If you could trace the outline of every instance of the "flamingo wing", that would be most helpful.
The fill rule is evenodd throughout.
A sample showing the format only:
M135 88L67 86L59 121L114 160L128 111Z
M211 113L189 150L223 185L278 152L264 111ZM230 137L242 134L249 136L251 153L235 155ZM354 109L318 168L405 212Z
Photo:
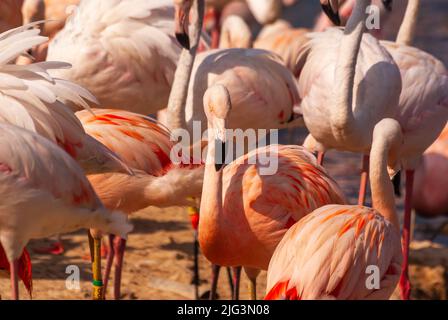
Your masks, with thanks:
M272 299L285 299L289 298L306 299L388 299L394 290L400 275L401 257L401 245L399 232L375 210L365 207L355 206L327 205L316 210L301 220L290 229L279 244L271 260L268 273L267 298ZM379 282L379 287L368 287L368 278L372 270L376 270Z

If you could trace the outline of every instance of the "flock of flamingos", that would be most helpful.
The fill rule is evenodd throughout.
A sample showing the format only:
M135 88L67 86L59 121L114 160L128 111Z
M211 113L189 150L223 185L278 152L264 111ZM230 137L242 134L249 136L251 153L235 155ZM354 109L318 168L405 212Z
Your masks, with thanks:
M296 29L277 18L295 1L267 0L4 0L0 1L0 105L0 269L10 275L12 299L19 299L19 279L31 294L32 286L31 260L26 248L28 241L86 228L92 254L93 299L104 299L111 267L115 265L114 298L120 298L120 281L127 234L133 229L127 215L147 207L191 206L201 252L213 265L211 295L213 299L220 266L232 268L236 300L242 267L250 279L251 297L256 300L256 280L260 269L269 271L265 299L389 299L398 284L402 299L409 299L411 290L408 273L411 207L429 215L446 214L448 205L442 189L448 173L448 129L442 133L448 118L448 73L443 64L431 54L412 46L421 0L320 0L323 11L313 30ZM227 140L226 129L281 129L305 126L310 132L303 146L287 145L259 147L225 165L221 161ZM324 153L331 149L364 154L358 204L349 205L341 189L324 168ZM170 139L173 130L184 129L194 137L194 123L200 123L204 132L208 127L208 139L191 140L191 148L206 148L206 158L195 165L185 154L180 165L169 156L177 142ZM405 207L402 227L397 214L392 179L400 169L405 175ZM272 175L261 175L259 164L248 161L267 151L278 157L278 170ZM366 20L371 4L375 5L384 24L380 30L368 30ZM101 237L109 234L110 247L105 268L101 268ZM365 284L372 265L379 280L375 286ZM373 207L364 206L369 180ZM62 243L55 243L47 252L64 251ZM254 24L264 26L254 40L252 30ZM398 34L394 41L379 40L394 32ZM424 157L425 171L417 170ZM157 114L159 120L152 119L148 114Z

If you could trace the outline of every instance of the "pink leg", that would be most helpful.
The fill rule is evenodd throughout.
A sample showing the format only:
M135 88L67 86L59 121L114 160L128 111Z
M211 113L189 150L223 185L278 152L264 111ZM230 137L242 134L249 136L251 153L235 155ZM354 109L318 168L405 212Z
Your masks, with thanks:
M126 240L117 236L115 237L114 246L114 250L116 255L115 264L114 287L114 298L115 300L119 300L121 296L121 284L122 268L125 248L126 246Z
M114 235L109 235L109 247L107 255L107 259L104 273L103 277L103 281L104 291L106 294L107 290L108 281L109 279L113 261L114 259Z
M318 152L317 161L319 165L323 166L324 159L325 153L323 152Z
M234 290L232 300L239 300L239 295L240 283L241 273L242 267L232 267L233 275L233 283L234 287L233 288Z
M412 197L414 174L414 170L406 170L405 210L403 228L402 236L403 254L403 258L402 271L399 284L400 284L400 292L402 300L409 300L410 298L411 287L408 274L408 260L409 256L410 234L412 206Z
M10 263L10 271L11 287L12 299L14 300L18 300L19 298L19 292L18 285L19 281L18 280L19 260L17 259Z
M362 167L360 184L358 201L358 205L364 206L365 202L366 194L368 181L369 179L369 158L368 154L363 156Z

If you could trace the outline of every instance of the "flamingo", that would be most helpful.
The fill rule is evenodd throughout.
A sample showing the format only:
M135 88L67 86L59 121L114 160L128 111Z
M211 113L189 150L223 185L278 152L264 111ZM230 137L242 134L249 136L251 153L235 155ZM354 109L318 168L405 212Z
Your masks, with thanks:
M41 136L30 131L8 124L0 123L0 186L2 197L2 201L0 205L0 241L10 265L11 282L13 299L18 299L18 279L19 259L23 253L24 248L30 239L35 239L50 236L57 233L69 232L83 228L93 228L92 233L94 240L95 256L93 269L94 273L94 298L101 298L101 276L98 272L100 269L99 250L101 235L100 231L112 233L125 237L132 229L123 214L106 210L93 190L82 170L71 157L52 142Z
M250 28L242 18L236 15L231 15L226 17L222 25L221 30L219 45L219 49L242 48L252 48L252 37Z
M446 125L437 140L426 150L418 167L415 172L415 181L413 191L412 203L417 213L426 217L436 217L448 214L448 199L445 191L448 184L446 179L448 171L448 125Z
M72 16L68 19L64 28L58 33L49 46L47 59L72 63L72 69L54 71L54 75L77 83L88 89L98 100L101 106L126 110L143 114L150 114L166 107L173 80L175 70L181 49L175 38L173 21L174 11L172 0L103 0L99 1L82 1Z
M23 17L21 11L23 0L4 0L0 2L0 34L10 29L18 27L22 24Z
M364 153L363 165L358 204L364 204L368 170L368 154L371 145L373 128L382 118L396 116L401 89L401 82L400 71L392 58L378 41L372 36L364 32L365 26L364 19L367 6L372 2L368 0L359 0L356 4L345 30L333 28L321 33L310 34L311 40L303 47L296 67L300 75L299 82L299 90L302 100L301 105L306 125L310 132L304 144L307 148L320 152L319 163L323 161L322 153L329 149ZM333 17L337 16L338 0L320 0L323 6Z
M401 297L409 300L411 288L408 275L408 262L410 235L410 225L412 210L412 195L414 174L423 153L436 139L442 131L448 119L448 73L442 62L424 51L411 46L417 25L417 19L421 0L409 0L406 9L406 13L395 42L382 41L381 43L390 53L400 69L403 87L398 106L398 112L395 117L403 128L404 136L404 144L400 150L400 156L402 160L402 167L406 174L405 216L404 214L403 237L404 259L402 276L400 280Z
M122 173L112 173L89 175L88 178L105 207L111 210L117 210L129 214L150 206L162 207L175 206L193 206L196 204L188 197L199 197L201 193L204 169L202 165L188 165L191 159L183 159L187 164L174 164L170 157L171 150L174 146L174 142L170 140L170 134L168 130L149 117L125 111L106 109L92 109L92 113L87 110L81 111L76 114L81 121L87 133L105 145L118 154L128 166L132 168L134 175ZM121 273L126 240L123 238L110 236L111 244L104 278L106 291L109 273L115 254L114 298L119 300L120 294Z
M208 148L200 210L201 216L199 223L199 240L202 251L206 258L214 264L228 266L243 266L249 270L249 274L258 275L253 269L266 269L273 252L288 227L316 208L329 203L345 203L344 197L339 187L316 162L311 153L299 146L283 146L273 145L256 149L241 157L224 167L223 161L215 157L215 151L225 149L227 119L233 111L229 92L223 85L216 85L208 89L204 97L204 107L208 120L208 141L217 141L218 150L214 143L209 143ZM271 163L277 163L275 174L263 176L260 157L269 155ZM251 297L255 298L256 277L251 277ZM221 151L222 160L226 159Z
M322 299L389 299L399 281L402 257L398 218L396 213L393 189L387 172L387 163L397 156L397 150L402 142L402 130L398 122L392 119L383 119L375 126L370 157L370 170L373 208L356 205L327 205L317 209L303 218L288 230L277 247L269 263L266 300L279 299L295 300ZM377 286L367 287L373 268L378 280Z

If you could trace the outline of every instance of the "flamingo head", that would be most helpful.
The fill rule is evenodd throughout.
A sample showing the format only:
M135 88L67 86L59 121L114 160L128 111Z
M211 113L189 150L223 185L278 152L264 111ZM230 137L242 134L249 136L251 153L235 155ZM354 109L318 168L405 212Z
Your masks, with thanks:
M192 5L193 0L174 0L175 10L175 34L178 41L184 48L188 50L190 49L189 30L189 15Z
M340 26L341 24L341 20L339 14L339 0L320 0L322 8L324 12L328 17L335 25Z
M25 247L19 261L19 267L18 274L20 278L24 284L31 298L32 295L32 266L30 257L29 253ZM0 271L5 271L9 273L10 265L5 252L1 244L0 245Z
M214 85L207 90L204 96L204 108L209 124L209 129L213 130L215 142L218 147L217 149L220 154L220 158L216 158L215 163L216 172L222 169L225 163L226 155L226 126L227 118L232 108L230 95L226 87L222 85Z

